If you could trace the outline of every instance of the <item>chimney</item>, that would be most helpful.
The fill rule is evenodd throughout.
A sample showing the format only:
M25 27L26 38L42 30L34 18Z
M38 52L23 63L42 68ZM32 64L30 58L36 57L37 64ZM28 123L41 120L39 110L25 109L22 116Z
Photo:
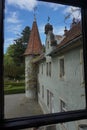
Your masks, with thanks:
M66 26L65 25L64 34L64 36L67 32L68 31Z

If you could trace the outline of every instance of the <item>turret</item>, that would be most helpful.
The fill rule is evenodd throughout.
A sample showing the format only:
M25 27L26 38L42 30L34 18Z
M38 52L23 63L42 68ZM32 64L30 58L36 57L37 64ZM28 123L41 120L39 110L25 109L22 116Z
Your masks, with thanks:
M55 40L55 36L53 32L53 26L49 23L48 22L45 26L45 30L46 38L46 54L47 54L55 48L57 44L57 41Z
M53 32L53 26L48 23L45 25L45 33L46 35L50 32L49 31Z
M42 50L42 46L39 33L38 28L36 21L36 20L35 18L33 23L31 32L28 44L27 43L27 47L24 54L25 56L25 87L26 97L29 97L31 99L37 99L37 67L36 65L32 63L32 59L41 54Z

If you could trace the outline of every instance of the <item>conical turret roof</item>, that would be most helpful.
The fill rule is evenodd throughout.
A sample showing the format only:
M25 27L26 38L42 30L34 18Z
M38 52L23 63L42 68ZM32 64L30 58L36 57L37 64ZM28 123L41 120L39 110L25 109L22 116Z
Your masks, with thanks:
M40 37L37 25L36 21L33 22L33 23L31 32L28 44L26 49L24 55L36 55L41 54L42 50L42 46Z

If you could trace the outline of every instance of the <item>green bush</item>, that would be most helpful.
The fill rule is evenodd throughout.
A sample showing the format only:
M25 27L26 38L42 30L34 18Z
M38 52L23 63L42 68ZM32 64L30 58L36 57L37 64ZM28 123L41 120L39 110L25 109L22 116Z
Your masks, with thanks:
M13 81L5 81L4 84L4 94L10 94L23 93L25 92L25 86L24 88L25 84L24 81L17 82Z
M25 91L25 90L24 86L17 87L13 87L9 86L10 87L5 87L4 90L4 94L11 94L24 93Z
M19 86L17 87L21 86L25 86L25 83L23 82L17 82L19 83L15 82L4 82L4 87L8 87L9 85L12 86Z

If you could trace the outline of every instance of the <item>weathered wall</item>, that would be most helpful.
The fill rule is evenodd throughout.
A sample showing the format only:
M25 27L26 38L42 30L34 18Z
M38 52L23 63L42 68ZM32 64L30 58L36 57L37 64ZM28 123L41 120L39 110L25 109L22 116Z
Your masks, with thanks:
M32 99L36 99L37 97L37 68L35 64L32 64L32 60L33 56L29 56L31 55L25 57L25 87L26 97L28 97Z
M72 110L84 109L85 107L85 91L84 84L83 84L81 79L82 79L81 67L80 58L80 51L82 47L79 47L72 50L68 51L64 54L61 55L54 58L49 58L48 56L46 62L44 62L43 61L44 69L44 74L40 73L41 71L41 67L42 63L39 64L39 69L40 69L38 77L40 86L40 93L38 94L40 105L41 103L42 108L44 111L44 113L48 113L50 112L50 108L47 105L47 89L51 92L53 93L54 97L54 112L60 112L60 99L62 99L66 104L66 109L67 111ZM59 58L62 56L64 56L65 74L64 78L62 80L59 75L60 70L59 65ZM51 73L51 77L46 75L46 63L47 62L48 62L51 61L52 63ZM75 123L71 122L72 123L67 124L69 129L70 130L76 129L78 124L79 123ZM44 100L42 97L42 86L44 86ZM60 126L60 130L62 130L61 124Z

